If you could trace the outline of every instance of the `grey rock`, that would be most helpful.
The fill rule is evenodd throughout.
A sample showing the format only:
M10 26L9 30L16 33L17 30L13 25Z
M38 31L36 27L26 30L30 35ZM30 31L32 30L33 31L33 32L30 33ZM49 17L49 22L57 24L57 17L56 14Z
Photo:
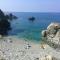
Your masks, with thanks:
M42 31L42 36L45 38L47 38L45 39L54 43L58 44L59 41L60 43L60 23L54 23L56 22L52 23L47 27L47 29Z

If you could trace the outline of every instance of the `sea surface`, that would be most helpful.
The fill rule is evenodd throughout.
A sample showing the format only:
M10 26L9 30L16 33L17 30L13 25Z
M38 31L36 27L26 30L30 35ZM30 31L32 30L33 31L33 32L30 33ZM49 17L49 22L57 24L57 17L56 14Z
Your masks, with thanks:
M60 13L46 13L34 12L36 13L32 12L14 12L12 13L18 17L18 19L16 20L11 21L11 25L12 29L13 30L9 31L9 35L14 36L14 35L18 37L18 38L22 38L30 40L37 41L39 42L41 40L42 36L41 34L42 30L45 30L50 23L53 22L60 22ZM30 19L27 18L31 17L33 17L31 16L35 17L35 21L33 22L28 20Z

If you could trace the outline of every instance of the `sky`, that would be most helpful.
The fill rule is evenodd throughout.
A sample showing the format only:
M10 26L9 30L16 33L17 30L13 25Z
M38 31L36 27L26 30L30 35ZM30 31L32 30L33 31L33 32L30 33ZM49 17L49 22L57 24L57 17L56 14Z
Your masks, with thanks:
M0 0L0 9L4 10L2 11L11 12L60 12L60 0Z

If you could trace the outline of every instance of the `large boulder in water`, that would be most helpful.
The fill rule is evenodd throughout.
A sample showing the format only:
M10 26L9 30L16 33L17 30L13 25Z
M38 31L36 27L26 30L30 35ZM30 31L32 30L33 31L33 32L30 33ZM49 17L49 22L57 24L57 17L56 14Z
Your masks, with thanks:
M34 22L35 18L36 17L29 17L28 20Z

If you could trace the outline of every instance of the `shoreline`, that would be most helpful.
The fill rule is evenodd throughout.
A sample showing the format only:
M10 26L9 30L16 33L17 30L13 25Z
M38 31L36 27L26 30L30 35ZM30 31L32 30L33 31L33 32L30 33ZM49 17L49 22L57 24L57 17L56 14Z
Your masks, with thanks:
M20 41L18 38L11 36L13 37L9 36L8 37L4 37L1 39L0 40L0 59L4 58L6 60L18 60L16 59L21 60L34 60L38 59L41 60L39 59L43 58L48 55L54 56L56 58L60 59L60 51L58 51L54 49L47 44L38 44L40 43L37 44L30 41L26 41L22 39ZM44 49L43 47L44 45Z
M20 37L15 35L11 36L12 35L8 36L10 35L4 37L8 37L11 38L9 37L13 38L13 37L18 39L19 40L27 41L32 43L39 44L40 44L42 40L41 39L39 40L30 39L24 38L22 37L21 39Z

